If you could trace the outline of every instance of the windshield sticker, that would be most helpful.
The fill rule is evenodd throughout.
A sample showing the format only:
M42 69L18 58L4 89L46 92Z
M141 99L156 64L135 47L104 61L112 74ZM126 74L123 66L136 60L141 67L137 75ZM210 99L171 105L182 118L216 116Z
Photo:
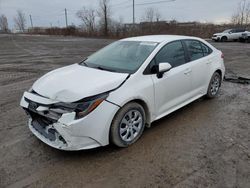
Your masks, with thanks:
M155 46L159 43L153 42L141 42L140 45L153 46Z

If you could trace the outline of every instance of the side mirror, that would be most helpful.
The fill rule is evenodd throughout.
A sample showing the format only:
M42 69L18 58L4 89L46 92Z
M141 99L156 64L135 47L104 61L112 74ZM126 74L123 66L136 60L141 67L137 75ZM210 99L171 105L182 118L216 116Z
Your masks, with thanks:
M168 63L159 63L157 76L158 78L162 78L163 74L171 69L173 67Z

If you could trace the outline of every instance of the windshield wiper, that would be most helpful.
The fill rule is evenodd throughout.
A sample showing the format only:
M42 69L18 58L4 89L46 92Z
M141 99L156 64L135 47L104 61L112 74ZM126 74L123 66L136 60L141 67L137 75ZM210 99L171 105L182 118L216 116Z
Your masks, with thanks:
M81 63L87 67L89 67L89 65L85 62L84 61Z
M96 69L108 71L112 72L116 72L118 71L112 69L101 67L103 66L92 66L90 63L90 65L86 62L84 62L88 59L86 58L78 64L83 65L87 67L96 68Z
M90 67L89 66L85 61L89 58L85 58L78 64L82 65L82 64L86 66L86 67Z
M118 72L112 69L105 68L100 66L96 66L98 67L93 67L99 69L99 70L103 70L113 72Z

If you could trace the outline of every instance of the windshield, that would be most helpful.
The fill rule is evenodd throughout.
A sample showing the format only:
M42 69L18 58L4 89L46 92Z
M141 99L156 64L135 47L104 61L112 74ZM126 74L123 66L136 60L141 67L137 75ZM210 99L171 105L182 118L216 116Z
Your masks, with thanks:
M223 31L223 33L228 33L232 31L232 29L228 29L228 30Z
M89 67L97 68L102 70L106 70L114 72L129 73L134 73L143 63L146 59L152 52L158 44L159 43L153 42L130 41L117 41L98 51L89 57L85 61L80 64L82 64Z

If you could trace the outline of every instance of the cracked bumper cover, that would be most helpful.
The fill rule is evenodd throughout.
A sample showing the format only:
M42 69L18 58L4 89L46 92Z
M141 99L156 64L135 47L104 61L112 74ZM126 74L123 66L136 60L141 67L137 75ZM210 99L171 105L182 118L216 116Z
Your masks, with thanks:
M33 134L42 141L52 147L62 150L81 150L95 148L100 146L104 146L109 144L109 131L112 120L119 107L104 100L96 109L89 114L83 118L75 120L75 112L62 114L58 121L48 125L52 128L56 130L56 140L52 141L35 129L32 123L32 118L29 118L28 125ZM29 104L24 98L24 97L32 101L42 104L52 104L58 102L27 92L25 92L21 100L20 104L24 109L28 109ZM57 139L59 135L64 139Z

